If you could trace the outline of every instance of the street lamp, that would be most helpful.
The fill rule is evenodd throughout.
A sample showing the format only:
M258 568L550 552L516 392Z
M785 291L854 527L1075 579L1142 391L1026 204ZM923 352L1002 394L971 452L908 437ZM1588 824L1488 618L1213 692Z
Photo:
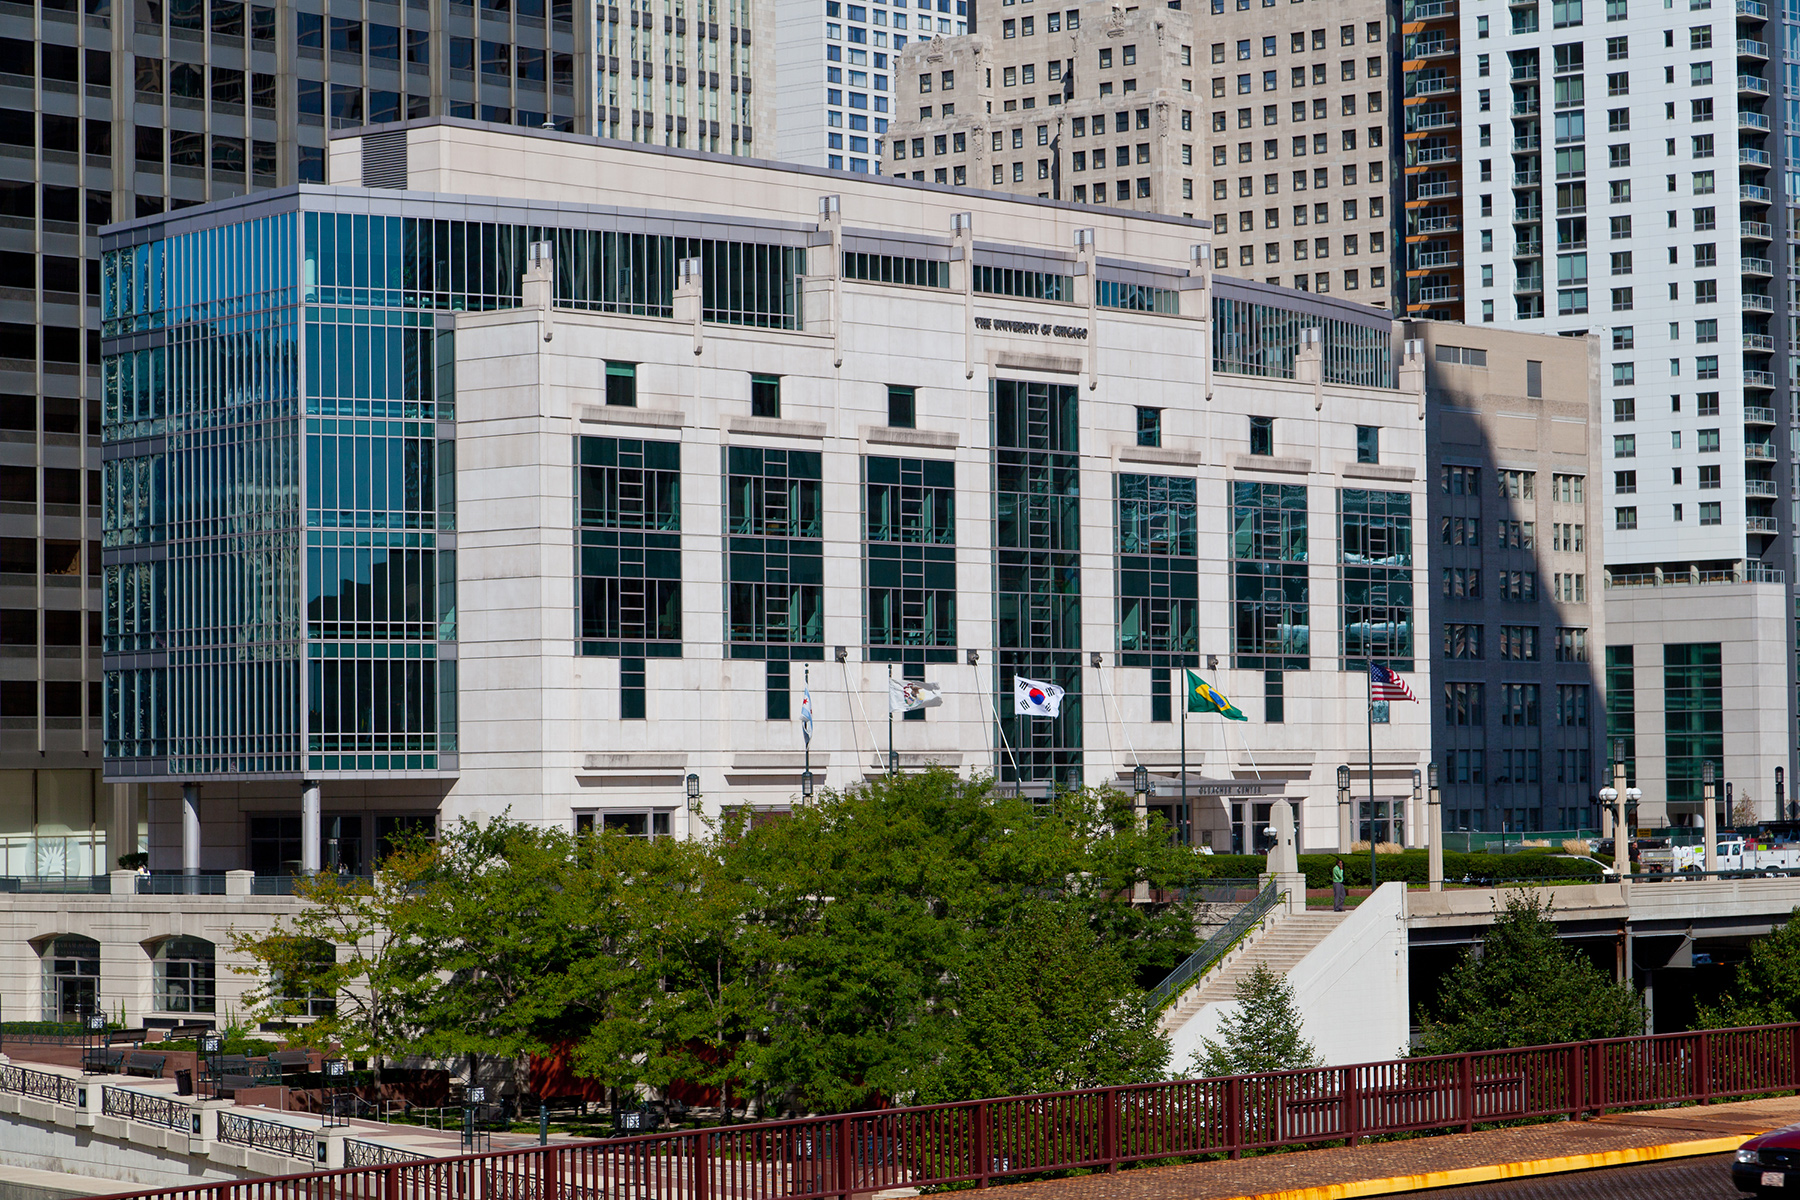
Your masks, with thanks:
M1411 811L1415 820L1420 814L1419 806L1422 798L1423 775L1420 770L1415 768L1412 772L1412 807ZM1399 838L1401 845L1405 846L1405 814L1401 814L1402 819L1397 822L1400 832Z
M803 771L801 778L801 795L804 800L810 800L814 793L814 774L808 769Z
M1147 796L1150 790L1149 775L1147 768L1140 764L1135 769L1133 774L1134 792L1140 799L1140 804L1143 797Z
M1351 774L1348 765L1340 765L1337 771L1337 783L1339 814L1339 855L1349 852L1352 839L1353 826L1349 795Z
M689 801L696 801L701 797L700 784L700 779L697 773L689 773L686 777L685 783L686 789L686 796Z

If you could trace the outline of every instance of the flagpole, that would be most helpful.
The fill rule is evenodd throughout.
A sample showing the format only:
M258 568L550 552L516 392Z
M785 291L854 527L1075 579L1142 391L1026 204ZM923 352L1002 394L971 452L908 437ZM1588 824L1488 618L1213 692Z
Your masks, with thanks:
M893 668L891 662L888 666L888 675L890 686L890 696L888 726L889 738L889 747L887 759L888 774L892 776L895 772L894 747L894 721L893 706L891 700L891 688L893 677Z
M803 725L804 760L803 765L803 777L810 777L810 750L811 732L810 723L806 721ZM803 666L803 692L808 702L808 716L811 717L810 702L810 665Z
M1177 827L1178 839L1184 832L1191 840L1192 820L1188 807L1187 790L1188 786L1187 773L1186 719L1192 687L1188 680L1188 671L1184 666L1181 670L1183 685L1183 698L1180 709L1181 781L1180 793L1181 809L1177 819Z
M1375 803L1373 757L1373 707L1372 690L1373 660L1371 656L1368 661L1369 670L1365 672L1366 689L1368 700L1366 713L1368 737L1368 773L1370 869L1371 896L1377 884L1376 879L1377 870L1375 846Z

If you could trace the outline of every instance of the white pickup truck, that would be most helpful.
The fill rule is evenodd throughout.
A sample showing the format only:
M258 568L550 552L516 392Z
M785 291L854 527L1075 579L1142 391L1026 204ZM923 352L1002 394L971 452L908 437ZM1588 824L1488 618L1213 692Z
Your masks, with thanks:
M1717 842L1717 869L1721 871L1741 871L1766 872L1800 870L1800 845L1762 845L1746 842L1739 837ZM1704 870L1704 847L1699 845L1673 847L1663 853L1671 856L1670 869L1676 872L1700 871Z

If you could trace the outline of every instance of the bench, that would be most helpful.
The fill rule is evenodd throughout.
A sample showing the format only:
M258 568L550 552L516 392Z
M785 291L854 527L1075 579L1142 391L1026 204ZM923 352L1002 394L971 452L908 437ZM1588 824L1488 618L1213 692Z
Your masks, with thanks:
M272 1052L268 1057L268 1062L275 1071L281 1075L302 1074L312 1071L312 1056L310 1052L302 1050Z
M90 1074L119 1074L125 1052L120 1050L113 1050L102 1047L94 1047L84 1050L81 1062L83 1072Z
M140 1052L133 1052L125 1063L125 1074L133 1076L160 1079L166 1060L166 1055L152 1054Z
M193 1040L197 1041L213 1033L213 1027L209 1024L187 1024L174 1026L163 1031L163 1040L168 1041Z

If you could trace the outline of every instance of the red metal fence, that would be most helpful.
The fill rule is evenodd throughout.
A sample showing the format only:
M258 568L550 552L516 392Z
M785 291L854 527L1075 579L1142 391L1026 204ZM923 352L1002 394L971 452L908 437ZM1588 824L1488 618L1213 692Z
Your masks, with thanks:
M1800 1090L1800 1024L1629 1038L1214 1079L1153 1083L660 1134L132 1193L166 1200L824 1200L897 1187L969 1182L983 1186L1002 1177L1077 1168L1117 1170L1123 1164L1341 1141L1405 1131L1470 1130L1477 1124L1597 1113L1621 1108Z

